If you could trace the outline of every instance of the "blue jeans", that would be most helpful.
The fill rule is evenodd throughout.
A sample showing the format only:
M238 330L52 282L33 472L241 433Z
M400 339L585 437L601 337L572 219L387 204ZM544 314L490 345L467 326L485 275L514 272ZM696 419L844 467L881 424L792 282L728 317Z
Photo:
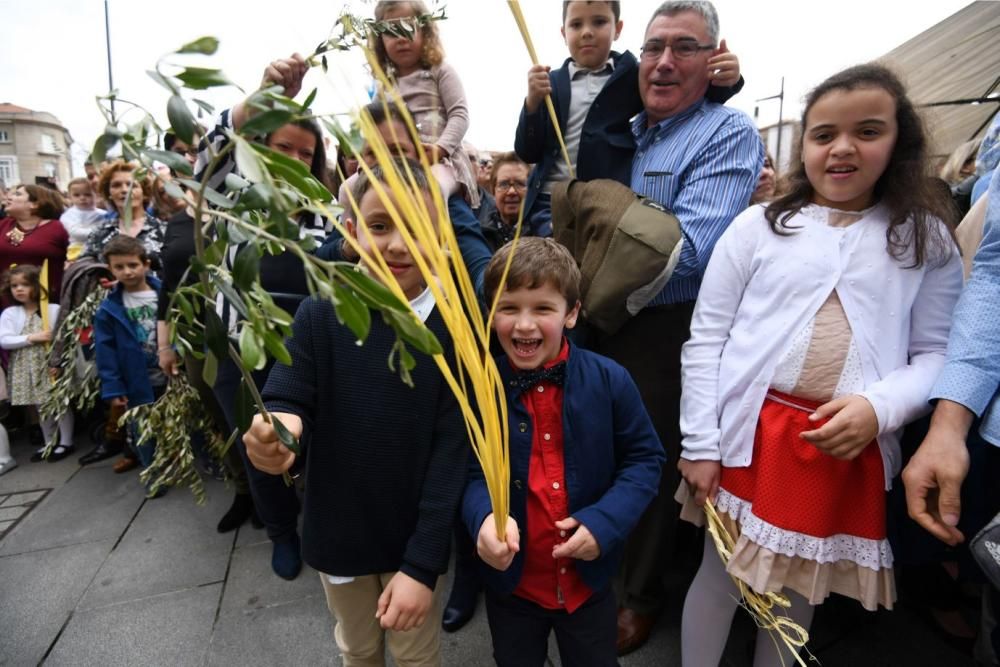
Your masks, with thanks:
M138 425L134 420L128 421L128 427L130 446L135 453L142 467L147 468L152 462L154 457L156 444L155 439L150 439L139 445L139 430ZM160 398L164 393L166 388L165 385L153 386L154 402Z

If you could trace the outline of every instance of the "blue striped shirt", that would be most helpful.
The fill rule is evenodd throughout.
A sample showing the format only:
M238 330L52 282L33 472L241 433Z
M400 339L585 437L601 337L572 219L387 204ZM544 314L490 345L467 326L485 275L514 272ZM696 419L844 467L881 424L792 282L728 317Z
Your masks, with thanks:
M756 127L745 113L703 99L683 112L647 129L646 113L642 112L633 122L632 129L638 147L632 165L631 186L633 190L669 208L681 222L684 244L674 273L663 289L648 305L663 305L696 300L700 283L715 243L734 218L747 207L764 161L764 148Z
M993 174L989 192L983 237L974 258L972 272L954 311L945 365L931 394L932 399L947 399L961 404L982 418L980 433L985 440L1000 447L1000 324L1000 169Z

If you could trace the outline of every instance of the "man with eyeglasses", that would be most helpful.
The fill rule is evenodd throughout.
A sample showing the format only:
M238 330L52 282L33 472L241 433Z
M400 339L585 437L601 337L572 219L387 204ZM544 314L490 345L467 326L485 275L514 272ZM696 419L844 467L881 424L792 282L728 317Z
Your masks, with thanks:
M631 189L671 210L680 221L684 239L680 259L670 279L642 310L616 332L597 341L596 350L626 366L636 382L667 455L659 491L627 543L622 570L616 584L620 607L618 619L618 650L621 655L644 645L665 599L663 577L675 551L679 506L673 498L680 481L677 465L680 451L680 351L689 336L690 321L702 276L717 239L737 214L747 207L764 160L764 149L757 130L745 113L705 100L710 81L709 58L719 52L719 19L712 3L702 1L669 1L657 8L647 26L639 64L639 92L644 108L631 124L637 147L631 170Z
M501 154L494 162L491 188L496 202L496 208L486 220L482 222L482 229L488 244L494 252L501 246L514 238L520 212L527 189L530 167L513 152ZM551 236L551 224L546 222L544 229L536 229L526 224L521 232L523 236Z

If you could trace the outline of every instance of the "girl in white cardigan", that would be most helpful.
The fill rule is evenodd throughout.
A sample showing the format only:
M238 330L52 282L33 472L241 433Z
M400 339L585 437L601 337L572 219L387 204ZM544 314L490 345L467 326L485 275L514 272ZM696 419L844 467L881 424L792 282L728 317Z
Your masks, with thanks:
M10 351L8 376L11 404L28 406L33 418L38 418L38 408L46 399L51 383L47 367L47 353L45 345L52 340L52 331L43 327L39 301L43 289L39 281L40 269L30 265L18 265L8 271L2 289L15 304L6 308L0 316L0 347ZM47 460L56 462L72 453L73 414L69 410L59 423L59 443L52 451ZM53 420L41 419L41 425L46 444L54 441L55 425ZM51 303L48 307L49 326L56 321L59 306ZM32 457L32 461L40 461L46 445L42 445Z
M885 492L899 468L898 430L928 410L928 394L944 359L952 310L962 286L961 260L947 228L935 215L948 215L924 175L925 142L921 122L898 79L880 65L861 65L832 76L809 95L802 122L801 162L790 176L790 190L766 207L754 206L737 218L719 240L708 266L694 313L689 342L683 347L682 456L679 466L688 488L679 490L686 518L701 518L699 507L710 497L738 542L725 569L707 537L702 565L686 597L682 625L682 654L685 667L719 664L739 595L730 575L760 592L783 591L793 602L788 616L808 629L814 606L833 592L856 598L868 609L891 607L895 598L891 553L885 532ZM775 642L763 630L756 644L755 666L782 664Z

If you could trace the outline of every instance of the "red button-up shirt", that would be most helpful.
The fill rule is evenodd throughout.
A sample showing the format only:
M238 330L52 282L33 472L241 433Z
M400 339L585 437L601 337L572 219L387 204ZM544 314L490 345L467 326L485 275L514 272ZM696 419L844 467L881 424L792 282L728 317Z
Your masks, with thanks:
M521 526L521 543L524 560L522 575L514 594L548 609L564 609L571 613L588 600L592 592L577 574L573 558L553 559L552 552L555 546L564 542L570 537L569 532L556 529L555 522L569 517L568 497L565 485L562 421L562 387L544 380L523 394L522 399L533 425L526 508L525 526ZM569 355L569 344L564 339L560 354L544 367L549 367L567 359Z

